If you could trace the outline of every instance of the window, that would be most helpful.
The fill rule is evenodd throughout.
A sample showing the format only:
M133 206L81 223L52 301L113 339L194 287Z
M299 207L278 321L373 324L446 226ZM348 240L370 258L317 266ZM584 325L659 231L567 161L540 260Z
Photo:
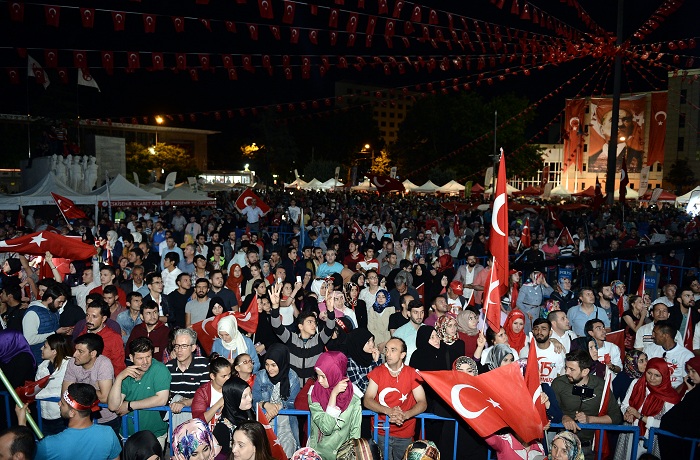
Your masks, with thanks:
M629 184L630 189L634 190L635 188L634 184L632 183Z
M581 187L582 190L585 190L586 186L585 182L582 182Z
M681 104L685 104L687 101L687 89L682 89L680 92L680 102Z
M683 151L684 149L684 137L678 137L677 144L677 151Z
M384 137L388 135L387 134L386 130L380 130L380 135Z
M381 116L384 117L386 117L386 112L381 112Z
M403 113L398 113L397 116L398 119L403 119Z
M389 114L389 118L395 118L395 114L396 115L394 112L390 112Z
M389 127L394 128L395 128L395 124L394 122L390 122L389 125Z
M662 170L662 164L660 162L656 162L656 170L657 172L661 172ZM658 185L657 186L658 188Z
M582 164L582 170L584 173L587 169L587 164L588 163L584 162Z
M584 152L587 152L588 150L588 144L584 144L583 149Z
M685 113L681 113L680 112L679 117L678 127L681 128L685 127L686 118L686 114Z
M385 121L381 121L380 124L381 127L386 127L386 123Z
M400 109L403 109L403 105L402 103L398 103L397 107Z

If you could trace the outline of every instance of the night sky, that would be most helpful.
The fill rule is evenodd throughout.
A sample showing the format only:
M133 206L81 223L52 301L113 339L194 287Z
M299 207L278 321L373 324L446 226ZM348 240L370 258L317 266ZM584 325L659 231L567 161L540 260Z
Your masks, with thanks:
M334 106L334 81L347 80L392 88L401 95L404 87L418 93L443 88L464 90L464 84L486 96L514 90L536 101L583 72L572 84L566 85L538 108L539 117L530 129L534 135L564 107L564 98L576 95L598 68L602 68L588 86L606 94L612 93L612 74L605 71L611 54L595 43L602 40L601 30L614 35L616 19L616 1L580 0L580 8L588 13L598 28L579 19L574 1L517 1L520 15L512 14L513 1L485 0L416 3L390 0L337 0L320 3L271 1L272 20L261 16L261 0L102 1L98 2L64 0L50 5L61 5L58 28L47 24L45 3L23 2L23 21L11 19L14 2L0 2L0 26L2 66L0 77L0 112L63 118L82 118L145 123L154 124L154 115L169 115L167 125L219 130L224 134L210 137L210 155L244 133L255 120L254 111L280 105L282 116L329 115ZM690 39L698 35L699 1L675 2L681 5L641 40L632 36L659 7L674 2L642 0L626 2L624 36L631 41L623 76L623 92L666 89L666 66L684 69L690 56L698 56L698 48L689 49ZM86 51L85 66L103 91L82 87L76 95L77 69L73 52ZM26 77L26 52L43 66L52 84L46 89ZM521 17L526 4L531 17L533 10L559 24L561 33ZM80 8L95 8L92 28L83 27ZM114 67L111 76L102 65L102 52L113 51ZM138 52L140 68L127 69L127 52ZM648 64L659 55L650 44L661 43L663 69ZM354 14L357 19L354 46L349 46L348 25ZM237 79L232 80L221 55L231 55ZM366 44L368 21L377 18L371 45ZM125 19L123 31L114 31L114 15L122 13ZM524 64L518 40L526 31L528 44ZM395 21L391 49L385 38L388 21ZM163 70L153 69L153 53L163 53ZM56 69L47 62L45 50L57 50ZM146 13L155 19L155 32L145 33ZM176 32L173 17L184 17L184 31ZM8 71L16 68L21 84L11 84ZM494 50L488 44L499 36L505 47ZM186 54L186 69L176 67L179 53ZM542 55L556 52L560 57L542 64ZM464 40L464 21L468 27L466 35L475 47L473 52ZM254 74L244 68L243 61L249 54ZM294 6L294 18L284 15L285 7ZM533 66L530 45L536 46L537 61ZM67 72L69 84L62 84L59 71ZM338 68L341 56L347 59L348 69ZM308 78L304 78L304 58L308 58ZM298 43L290 43L293 32L299 32ZM644 43L650 54L647 60L642 59ZM251 37L250 25L256 27L257 41ZM420 22L414 15L416 6L420 6ZM431 10L435 11L436 24L431 24ZM423 27L433 42L423 39ZM365 64L356 70L359 55ZM337 26L332 26L332 15L337 14ZM485 45L485 53L478 44L479 36ZM275 39L273 27L278 27L279 40ZM484 58L482 70L478 70L480 56ZM602 57L591 56L602 48ZM309 33L316 32L315 45ZM452 14L452 30L447 14ZM385 2L387 11L379 14ZM461 59L461 69L454 63Z

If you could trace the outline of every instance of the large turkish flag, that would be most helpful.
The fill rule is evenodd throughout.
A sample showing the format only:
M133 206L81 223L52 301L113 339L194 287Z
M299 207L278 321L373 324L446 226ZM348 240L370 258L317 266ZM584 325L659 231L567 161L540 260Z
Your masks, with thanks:
M486 437L505 427L509 427L525 442L543 438L543 426L539 415L532 402L532 397L527 388L519 364L513 363L474 377L458 371L419 372L421 376L436 392L444 400L482 437Z
M259 318L257 297L254 297L246 312L247 313L233 312L225 312L218 315L193 324L192 329L197 333L198 339L208 355L210 355L214 340L218 337L218 324L221 319L232 314L237 322L237 326L241 329L251 334L256 332Z
M77 237L68 237L49 231L43 231L8 240L0 241L0 252L16 252L22 254L43 256L48 250L55 257L64 258L74 260L82 260L91 258L96 254L96 250L94 246L82 242L81 238Z
M257 206L266 214L271 208L259 198L251 189L247 188L237 199L235 202L235 205L239 212L249 205L251 200L254 199L257 201Z

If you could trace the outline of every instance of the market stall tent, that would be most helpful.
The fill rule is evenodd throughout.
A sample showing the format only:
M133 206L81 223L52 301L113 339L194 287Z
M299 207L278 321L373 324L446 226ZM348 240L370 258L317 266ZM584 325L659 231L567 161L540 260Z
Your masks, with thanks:
M454 180L452 180L441 187L440 186L437 190L438 193L453 194L457 194L465 190L465 186L459 183Z
M698 186L686 194L679 196L676 200L676 202L680 204L686 204L690 201L691 195L695 192L696 192L700 191L700 186Z
M89 195L84 195L75 191L63 183L50 171L45 178L33 187L25 191L16 194L0 195L0 210L17 210L21 206L56 205L50 193L53 192L70 200L79 205L94 205L96 201L96 197Z

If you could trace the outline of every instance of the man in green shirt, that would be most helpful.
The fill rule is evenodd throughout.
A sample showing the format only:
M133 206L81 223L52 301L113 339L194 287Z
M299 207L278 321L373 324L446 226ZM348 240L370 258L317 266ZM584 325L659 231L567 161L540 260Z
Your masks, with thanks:
M110 391L108 399L108 408L119 415L125 415L133 411L139 411L139 430L147 430L152 432L159 440L163 448L167 437L168 425L163 420L159 411L146 411L140 410L166 405L169 397L169 390L172 376L163 363L153 359L154 346L151 340L146 337L141 337L132 341L129 345L130 358L134 364L118 374ZM133 419L129 416L129 435L134 433Z

